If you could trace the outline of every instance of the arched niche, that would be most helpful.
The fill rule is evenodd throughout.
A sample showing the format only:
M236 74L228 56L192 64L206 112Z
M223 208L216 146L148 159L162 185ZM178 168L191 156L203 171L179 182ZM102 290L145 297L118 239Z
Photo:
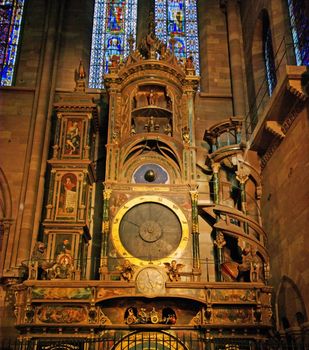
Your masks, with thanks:
M276 296L277 322L277 327L282 330L286 330L291 327L301 327L302 323L307 322L307 314L303 298L297 286L293 280L287 276L283 276L280 283Z
M251 77L248 82L249 104L251 112L251 124L254 128L257 123L258 117L258 111L263 109L263 105L267 103L269 98L268 93L268 87L266 77L266 72L264 52L264 41L265 31L270 25L269 15L267 10L263 9L260 13L257 19L255 24L251 50L251 66L249 69L249 74Z

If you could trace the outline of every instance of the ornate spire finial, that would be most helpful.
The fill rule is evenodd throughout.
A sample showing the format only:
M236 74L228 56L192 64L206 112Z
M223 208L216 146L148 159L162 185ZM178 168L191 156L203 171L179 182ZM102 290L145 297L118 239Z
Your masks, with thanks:
M148 21L150 22L148 24L149 34L155 35L155 26L156 28L155 19L154 12L151 10L149 13Z
M131 32L128 38L129 49L129 53L132 53L134 44L135 41L132 33Z
M75 70L75 78L76 82L75 91L85 91L86 86L85 77L86 79L86 74L84 66L82 62L82 60L80 60L79 66L77 70Z
M78 70L79 79L85 79L86 77L86 75L83 63L82 64L82 60L80 60L80 62Z
M174 54L175 47L176 41L176 39L175 39L173 34L171 34L171 37L169 41L170 42L172 54Z

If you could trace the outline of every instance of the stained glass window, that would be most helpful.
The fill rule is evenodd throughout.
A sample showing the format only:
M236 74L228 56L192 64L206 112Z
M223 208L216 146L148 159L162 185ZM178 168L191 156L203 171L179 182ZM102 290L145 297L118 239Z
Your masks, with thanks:
M288 0L288 7L291 29L293 43L296 62L297 65L309 65L309 17L308 19L309 5L307 1L307 3L303 0Z
M0 86L11 86L13 82L14 68L16 61L19 40L21 27L24 4L25 0L0 0L0 67L1 79Z
M275 87L277 83L276 72L274 56L273 52L272 39L271 30L270 28L268 16L264 19L263 38L263 47L265 66L266 74L266 78L268 86L268 92L270 96L271 96Z
M137 7L137 0L96 0L95 3L93 29L90 67L89 82L89 87L94 88L104 88L103 75L108 72L108 67L113 56L115 56L121 61L129 52L129 45L128 41L129 35L133 35L134 39L136 36Z
M193 57L197 73L199 75L199 46L198 33L197 10L196 0L155 0L155 9L156 31L157 37L164 42L169 42L172 37L175 43L175 53L178 58L183 59L190 56Z

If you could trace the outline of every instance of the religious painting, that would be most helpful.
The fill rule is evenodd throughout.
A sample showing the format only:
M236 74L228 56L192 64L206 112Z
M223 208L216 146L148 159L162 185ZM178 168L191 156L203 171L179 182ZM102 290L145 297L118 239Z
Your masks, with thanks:
M70 217L75 216L76 212L77 204L77 178L75 174L71 173L67 173L62 176L60 186L60 190L58 208L58 216L66 217Z
M73 119L67 119L67 121L64 139L63 151L63 155L66 156L74 156L72 157L80 156L81 152L81 146L82 124L82 120L80 119L75 119L71 118Z
M70 234L57 234L55 238L55 252L54 257L56 258L58 255L63 254L72 254L72 235Z

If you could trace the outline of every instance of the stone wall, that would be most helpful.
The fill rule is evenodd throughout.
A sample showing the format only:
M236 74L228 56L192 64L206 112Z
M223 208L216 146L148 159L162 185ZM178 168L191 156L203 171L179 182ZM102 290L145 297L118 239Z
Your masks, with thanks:
M272 285L277 289L283 276L286 276L296 284L306 305L306 309L309 310L309 270L307 261L308 251L308 225L309 211L308 207L309 189L308 185L309 169L309 145L308 134L309 130L308 115L308 111L305 107L294 122L286 136L265 167L263 173L263 185L262 208L263 221L265 229L268 234L269 242L268 246L271 253L271 263Z
M299 299L303 298L308 313L309 273L306 262L306 255L308 251L308 244L306 240L306 234L309 214L308 207L308 187L307 183L308 173L309 148L308 139L308 109L304 108L269 161L262 173L263 183L263 192L261 201L263 224L269 238L268 247L271 258L271 272L272 278L270 282L275 288L275 298L278 303L278 295L282 280L286 278L293 281L296 293ZM262 32L262 22L261 13L266 11L269 17L274 55L278 52L275 60L277 65L282 58L281 65L277 72L277 80L281 75L281 69L285 69L287 63L294 63L290 56L290 52L285 45L291 41L286 5L284 1L249 0L241 2L241 12L246 70L246 76L248 87L248 100L250 105L255 99L255 95L265 77L265 73L261 40ZM280 310L280 314L287 314L289 310ZM290 302L290 309L297 304ZM292 310L295 316L297 309ZM290 301L286 300L286 306Z

